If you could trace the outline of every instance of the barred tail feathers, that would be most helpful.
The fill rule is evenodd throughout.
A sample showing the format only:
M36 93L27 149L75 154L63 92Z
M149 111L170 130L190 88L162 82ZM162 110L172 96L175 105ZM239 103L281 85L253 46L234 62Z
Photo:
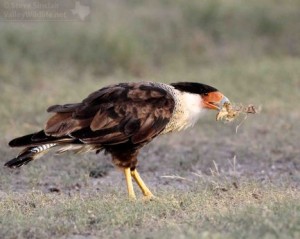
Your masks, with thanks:
M14 139L9 142L9 146L12 147L34 147L38 145L43 145L57 143L70 143L75 141L77 140L75 140L69 136L57 137L50 136L45 134L44 130L42 130L40 131L35 133L22 136Z
M56 146L58 144L53 143L49 143L47 144L40 145L38 146L28 147L23 150L18 156L11 160L5 163L4 167L5 166L12 168L20 167L27 164L31 161L40 157L47 151L51 148Z

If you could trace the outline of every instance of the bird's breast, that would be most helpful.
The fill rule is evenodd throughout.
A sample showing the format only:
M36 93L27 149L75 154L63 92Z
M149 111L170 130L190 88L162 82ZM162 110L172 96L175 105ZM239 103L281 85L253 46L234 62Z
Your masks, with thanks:
M175 107L171 118L169 122L166 126L162 134L164 134L175 131L180 131L192 126L197 122L203 111L201 102L202 100L200 95L182 92L181 92L177 90L173 90L172 93L173 96L175 101Z

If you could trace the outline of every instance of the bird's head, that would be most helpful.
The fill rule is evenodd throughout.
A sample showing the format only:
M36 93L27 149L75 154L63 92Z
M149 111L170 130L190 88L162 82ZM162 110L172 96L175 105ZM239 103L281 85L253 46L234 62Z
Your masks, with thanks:
M208 109L216 110L220 111L225 103L229 103L230 102L229 99L220 92L218 91L214 91L216 92L205 93L201 95L202 100L202 104L203 108Z
M177 83L173 83L172 86L181 91L184 92L200 95L201 99L201 107L204 109L221 110L225 102L226 103L230 103L229 99L220 92L215 88L211 86L204 84L200 83L188 82L181 82Z

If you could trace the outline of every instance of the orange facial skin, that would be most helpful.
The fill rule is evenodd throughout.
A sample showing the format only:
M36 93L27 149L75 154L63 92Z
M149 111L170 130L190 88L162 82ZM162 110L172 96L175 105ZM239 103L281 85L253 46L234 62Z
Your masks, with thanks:
M201 95L203 102L202 100L202 104L203 108L216 110L220 110L225 102L229 102L229 101L223 94L218 91L213 92L207 93Z

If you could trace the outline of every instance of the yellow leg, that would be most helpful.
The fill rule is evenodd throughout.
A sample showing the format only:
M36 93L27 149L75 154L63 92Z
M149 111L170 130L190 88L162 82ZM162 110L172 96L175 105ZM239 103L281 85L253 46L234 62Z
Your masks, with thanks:
M142 192L146 199L150 199L155 197L154 196L143 181L140 176L136 169L132 171L131 170L131 174L134 179L142 191Z
M124 171L125 176L126 180L127 187L128 193L130 199L135 200L136 198L135 193L133 188L132 179L130 168L125 168Z

